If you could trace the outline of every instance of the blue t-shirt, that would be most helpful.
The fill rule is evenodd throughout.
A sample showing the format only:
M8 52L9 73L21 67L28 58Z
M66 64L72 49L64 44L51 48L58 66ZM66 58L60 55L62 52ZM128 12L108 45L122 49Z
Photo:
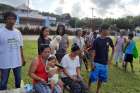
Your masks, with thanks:
M105 65L107 65L108 61L108 58L109 46L114 47L114 45L112 39L108 37L104 38L104 39L100 37L99 37L96 39L95 40L93 43L93 47L91 48L95 51L95 55L94 62Z
M128 54L133 54L133 50L135 46L135 42L132 40L130 40L126 49L125 53Z

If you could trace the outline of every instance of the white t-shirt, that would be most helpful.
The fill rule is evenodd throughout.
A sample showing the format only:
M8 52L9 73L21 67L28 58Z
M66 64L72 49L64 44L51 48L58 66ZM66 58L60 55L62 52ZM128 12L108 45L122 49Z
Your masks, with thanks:
M73 76L73 75L77 75L76 69L78 68L76 67L80 67L80 65L79 56L77 56L73 61L69 56L69 54L67 54L62 58L61 65L67 70L68 74L68 75ZM62 77L67 77L66 74L65 76L63 72L62 74Z
M12 31L9 30L4 27L2 28L0 28L0 68L2 69L11 68L15 68L21 66L22 62L21 64L21 54L20 47L23 46L23 39L21 33L21 32L14 28Z

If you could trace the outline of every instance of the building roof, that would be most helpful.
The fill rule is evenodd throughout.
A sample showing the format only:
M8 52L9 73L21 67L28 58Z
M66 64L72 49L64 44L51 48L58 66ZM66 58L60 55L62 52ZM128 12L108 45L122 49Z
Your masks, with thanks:
M26 17L38 19L47 19L45 18L47 17L43 16L37 12L33 11L28 12L28 11L25 12L19 11L14 12L20 17Z
M15 13L20 17L25 17L39 19L46 19L48 17L49 20L56 20L56 17L46 16L41 15L37 10L32 10L34 9L28 8L30 7L25 4L23 4L21 5L17 7L16 6L16 10Z

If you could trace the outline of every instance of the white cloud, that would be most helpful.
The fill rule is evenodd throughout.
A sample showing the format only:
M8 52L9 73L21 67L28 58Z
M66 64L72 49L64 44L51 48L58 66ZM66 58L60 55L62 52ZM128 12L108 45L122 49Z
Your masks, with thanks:
M65 13L69 13L73 16L80 17L91 17L91 8L95 8L94 11L94 16L99 17L116 17L114 18L130 15L140 15L140 0L30 0L30 7L37 10L44 11L53 12L59 14ZM9 4L13 6L18 5L25 3L27 4L27 0L0 0L0 3Z

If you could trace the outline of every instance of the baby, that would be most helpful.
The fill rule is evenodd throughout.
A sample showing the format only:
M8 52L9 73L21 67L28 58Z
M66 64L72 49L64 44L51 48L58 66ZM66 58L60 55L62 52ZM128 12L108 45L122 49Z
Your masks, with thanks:
M50 56L47 61L48 61L46 65L46 71L52 73L50 72L56 73L51 77L49 77L48 81L49 81L51 88L52 93L54 92L54 89L56 85L60 86L58 87L62 89L59 90L62 90L63 84L64 83L60 80L59 79L59 68L62 66L59 67L57 60L55 56ZM60 93L61 93L61 92L60 91Z

